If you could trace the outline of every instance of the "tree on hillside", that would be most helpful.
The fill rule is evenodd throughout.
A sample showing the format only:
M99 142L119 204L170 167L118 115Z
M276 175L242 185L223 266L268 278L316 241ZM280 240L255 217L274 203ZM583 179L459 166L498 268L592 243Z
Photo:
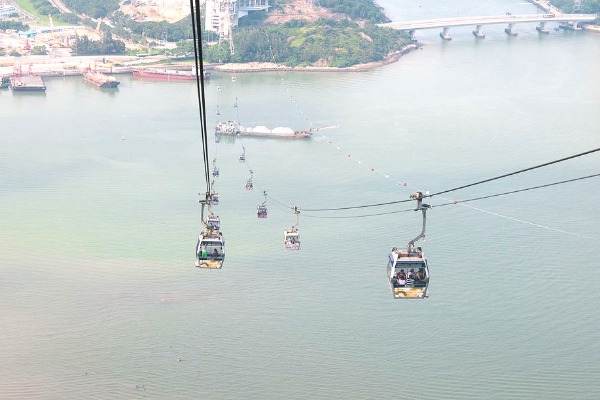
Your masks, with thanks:
M62 0L69 8L78 13L86 15L93 18L102 18L106 17L111 13L119 9L119 0Z

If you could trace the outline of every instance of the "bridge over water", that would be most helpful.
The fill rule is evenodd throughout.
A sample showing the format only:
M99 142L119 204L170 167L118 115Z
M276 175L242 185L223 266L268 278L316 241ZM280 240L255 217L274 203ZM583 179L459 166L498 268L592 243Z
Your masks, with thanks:
M451 27L462 26L475 26L474 35L479 38L484 38L483 25L500 24L507 24L506 33L512 36L516 36L518 34L515 29L515 25L519 23L538 23L537 30L541 33L549 33L547 27L547 23L552 22L560 23L560 28L578 30L580 23L591 22L599 17L594 14L538 14L512 15L507 12L507 15L497 16L464 17L454 18L450 18L395 22L379 24L379 26L392 28L409 32L414 40L416 30L438 28L442 29L440 36L445 40L452 40L449 31Z

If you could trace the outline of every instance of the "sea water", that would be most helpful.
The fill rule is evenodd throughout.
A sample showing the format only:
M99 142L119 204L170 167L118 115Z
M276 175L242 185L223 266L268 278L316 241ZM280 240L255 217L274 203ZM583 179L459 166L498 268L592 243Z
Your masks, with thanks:
M385 274L387 254L393 246L403 247L420 232L422 220L413 203L339 211L308 211L406 200L416 189L434 193L551 161L599 147L600 36L585 32L555 32L539 37L533 25L521 27L517 38L507 37L500 26L486 28L486 40L475 40L468 27L452 30L453 42L441 42L435 30L418 33L425 46L393 64L363 73L283 73L229 74L213 73L206 86L210 162L216 157L220 173L214 185L221 202L212 209L221 218L227 256L222 271L194 269L194 250L201 227L199 197L206 189L195 84L151 81L124 75L118 91L101 90L76 77L48 79L46 95L1 93L0 176L0 398L7 399L153 398L158 399L219 398L406 398L593 399L600 397L599 244L598 178L469 203L434 207L428 213L426 240L420 243L430 261L430 299L414 301L393 301ZM598 153L428 199L433 206L599 173ZM213 127L220 119L236 119L243 124L315 129L311 140L242 139L214 141ZM458 5L383 4L391 18L413 19L484 13L465 0ZM283 231L297 222L292 207L298 205L302 251L283 251ZM484 12L501 14L522 4L496 0ZM263 190L267 192L268 219L257 219L256 206L264 201ZM252 169L254 191L244 190ZM247 163L237 161L245 147Z

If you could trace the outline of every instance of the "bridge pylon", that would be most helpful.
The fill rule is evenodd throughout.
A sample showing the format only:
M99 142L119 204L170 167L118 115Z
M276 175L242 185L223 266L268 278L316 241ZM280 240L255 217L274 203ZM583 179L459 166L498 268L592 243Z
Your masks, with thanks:
M547 22L543 21L542 22L541 21L537 27L536 25L536 30L540 33L547 34L551 33L550 32L546 25L547 25Z
M508 26L504 31L510 36L518 36L518 32L516 32L515 27L514 29L515 23L509 23Z
M452 40L452 38L449 33L450 28L448 27L443 27L443 31L440 33L440 37L444 40L448 41Z
M485 38L485 34L483 32L483 25L482 24L476 25L475 31L474 29L473 31L473 35L478 38L482 38L481 39Z

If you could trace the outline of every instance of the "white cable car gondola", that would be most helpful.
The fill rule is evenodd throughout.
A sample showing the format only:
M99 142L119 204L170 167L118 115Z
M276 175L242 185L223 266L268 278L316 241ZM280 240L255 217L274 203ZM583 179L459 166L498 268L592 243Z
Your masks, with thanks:
M225 256L225 241L222 234L219 230L220 226L220 221L218 216L210 215L206 221L204 219L204 208L208 201L199 201L202 205L201 221L205 227L204 231L200 233L196 248L196 259L195 266L199 268L218 269L222 268Z
M209 206L212 205L218 205L219 203L219 194L213 190L211 190L210 194L207 199L207 203ZM215 188L214 187L214 183L215 185L214 179L211 183L211 187Z
M266 191L263 191L264 197L265 195L265 200L262 204L257 206L257 214L258 218L267 218L268 215L267 210L266 203L267 195Z
M289 229L284 231L284 246L286 250L300 250L300 245L301 243L299 233L297 228L298 224L298 218L299 212L296 205L293 210L296 215L296 224Z
M417 200L417 206L416 210L422 210L423 221L422 230L419 235L409 242L407 250L401 250L395 247L390 251L387 269L387 274L391 290L395 299L412 298L425 298L429 297L428 291L429 279L430 278L427 260L423 252L421 247L415 247L414 243L420 239L425 237L426 219L426 212L431 206L422 203L423 194L420 191L411 195L411 198Z
M245 189L248 190L253 190L253 185L252 178L253 172L254 171L250 170L250 177L246 182Z
M213 167L212 176L215 177L219 177L219 169L216 165L216 159L213 159Z
M240 163L244 163L246 162L245 153L245 149L246 148L242 147L243 148L243 152L242 153L239 157L239 161Z
M219 231L220 229L220 217L213 214L212 214L208 216L207 221L207 227L213 231Z

